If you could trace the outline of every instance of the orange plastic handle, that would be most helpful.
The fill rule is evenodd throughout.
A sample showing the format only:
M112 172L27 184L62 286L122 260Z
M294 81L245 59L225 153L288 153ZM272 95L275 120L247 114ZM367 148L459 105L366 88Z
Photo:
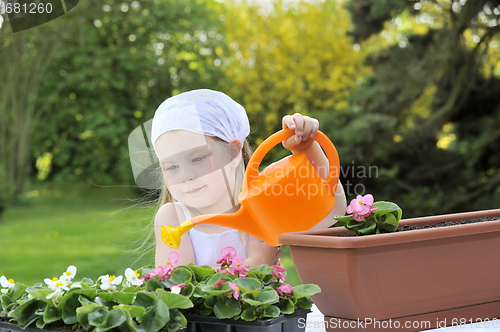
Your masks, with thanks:
M251 183L259 177L258 169L263 158L273 147L289 138L295 134L295 130L285 128L280 131L275 133L265 140L261 144L252 155L247 166L247 183L249 189L251 184ZM331 194L335 196L336 191L340 174L340 164L337 150L331 141L325 134L318 130L315 136L311 138L318 142L325 151L329 162L329 176L323 181L323 185L327 185L331 190Z

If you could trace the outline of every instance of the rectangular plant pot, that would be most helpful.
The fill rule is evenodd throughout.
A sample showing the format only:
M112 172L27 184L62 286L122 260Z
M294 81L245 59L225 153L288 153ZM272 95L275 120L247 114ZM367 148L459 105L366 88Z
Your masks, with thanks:
M240 319L235 321L230 319L222 320L215 317L185 315L188 322L187 328L181 331L192 332L269 332L304 332L305 330L307 315L312 310L306 309L299 309L292 314L286 315L283 314L277 317L263 320L249 321L245 321Z
M500 318L500 220L450 226L354 237L339 237L348 233L344 227L281 234L280 243L289 245L292 258L302 283L313 283L321 286L322 292L310 297L325 316L353 320L377 319L382 320L440 312L447 317L455 317L451 310L457 310L457 319ZM455 222L465 219L500 216L499 209L400 220L399 225L433 225L443 221ZM485 306L492 307L492 310L484 311Z

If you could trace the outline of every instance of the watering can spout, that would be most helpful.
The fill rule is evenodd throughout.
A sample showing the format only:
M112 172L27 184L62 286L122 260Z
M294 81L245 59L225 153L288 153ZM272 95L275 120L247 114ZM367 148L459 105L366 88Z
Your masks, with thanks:
M164 244L174 249L178 249L181 241L181 236L186 233L195 226L201 224L214 224L231 228L237 229L258 238L263 238L264 236L261 230L258 228L256 223L250 214L248 209L240 208L237 212L230 214L208 214L197 216L184 222L179 227L165 226L161 226L161 237Z

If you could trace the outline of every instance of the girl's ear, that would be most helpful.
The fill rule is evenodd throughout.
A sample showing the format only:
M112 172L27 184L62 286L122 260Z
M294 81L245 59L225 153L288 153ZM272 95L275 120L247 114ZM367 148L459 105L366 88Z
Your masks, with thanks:
M241 143L237 138L233 139L229 142L229 150L231 159L231 163L236 167L240 163L242 156L242 145Z

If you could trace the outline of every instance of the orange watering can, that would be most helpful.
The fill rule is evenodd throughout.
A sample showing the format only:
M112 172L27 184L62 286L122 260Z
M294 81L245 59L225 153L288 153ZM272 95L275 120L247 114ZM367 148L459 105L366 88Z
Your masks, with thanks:
M309 230L326 217L335 205L335 197L340 171L338 153L329 138L320 131L313 137L324 149L329 161L329 174L326 180L322 180L304 153L288 156L269 166L259 173L258 169L263 158L273 147L295 134L294 130L286 128L272 135L263 142L252 155L247 166L241 192L238 198L241 203L241 208L233 214L209 214L197 216L184 222L179 227L161 226L161 237L164 243L171 248L178 249L181 241L181 236L196 225L201 224L214 224L228 227L239 230L265 241L271 246L280 246L278 240L281 233Z

